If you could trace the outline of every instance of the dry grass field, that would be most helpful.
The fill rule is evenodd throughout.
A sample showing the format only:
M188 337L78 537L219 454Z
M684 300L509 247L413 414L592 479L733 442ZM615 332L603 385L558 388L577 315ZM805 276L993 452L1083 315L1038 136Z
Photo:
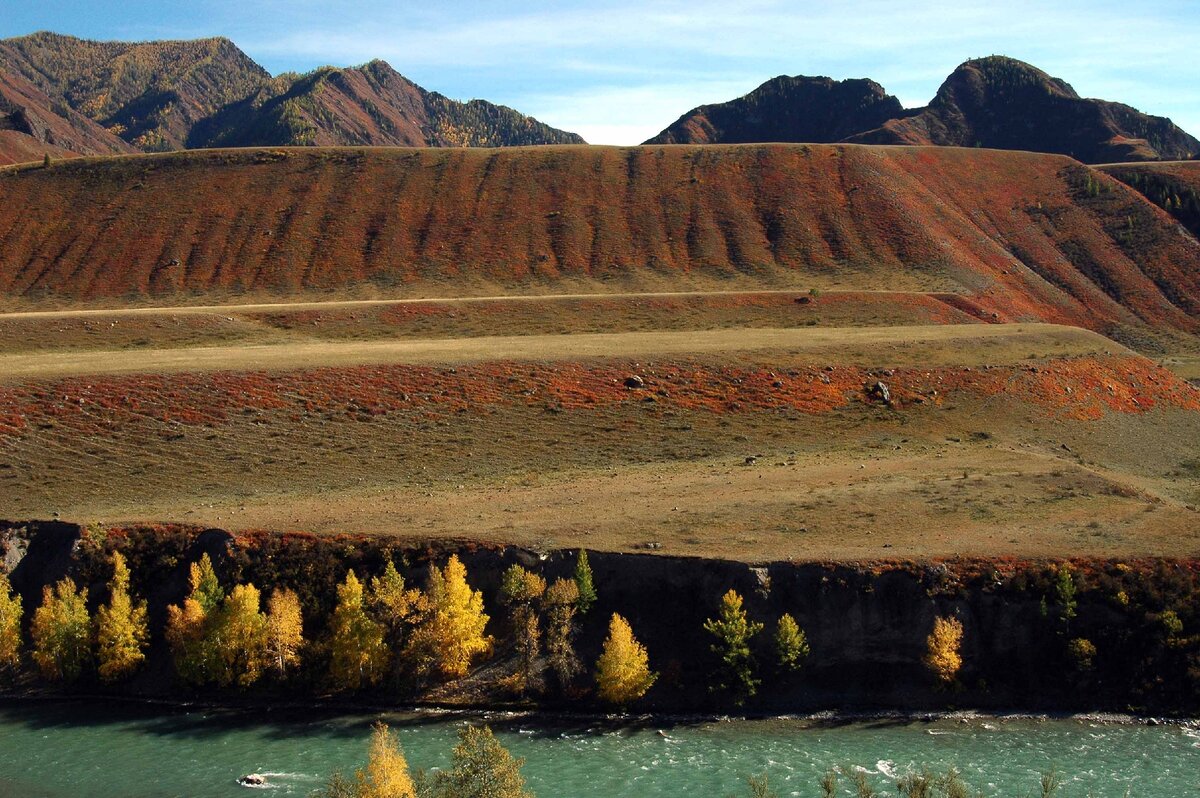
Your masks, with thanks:
M373 533L408 539L449 538L742 558L865 559L957 556L1200 555L1200 391L1185 380L1197 376L1195 246L1157 209L1105 176L1108 199L1077 194L1073 162L1059 157L894 148L556 148L508 153L387 151L227 152L78 162L0 174L0 196L21 197L22 210L0 210L0 272L9 313L0 313L0 519L59 517L83 522L176 521L229 528ZM241 216L264 190L289 213L269 237ZM1141 244L1108 222L1136 206ZM392 197L376 220L354 191ZM163 258L186 265L176 283L155 276ZM243 223L260 231L262 252L237 244ZM373 225L388 249L362 248L356 236ZM425 202L427 241L404 227ZM593 174L574 195L555 194L561 180ZM682 216L638 221L645 208L676 208ZM628 260L619 268L595 265L600 250ZM571 219L587 219L589 245L583 246ZM817 193L800 201L784 189L797 183ZM402 254L423 265L405 283ZM891 180L890 198L867 179ZM471 211L451 208L469 192Z

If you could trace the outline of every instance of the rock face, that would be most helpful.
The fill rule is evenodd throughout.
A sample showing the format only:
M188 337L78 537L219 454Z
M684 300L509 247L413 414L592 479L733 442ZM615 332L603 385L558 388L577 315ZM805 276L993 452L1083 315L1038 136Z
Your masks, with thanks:
M873 81L864 79L835 81L827 77L781 76L769 81L743 97L726 103L700 106L688 113L646 144L669 144L748 143L790 141L813 143L837 142L859 132L879 126L903 113L901 103Z
M1200 154L1200 142L1166 118L1150 116L1124 104L1080 97L1069 84L1019 60L996 56L964 62L947 78L928 107L906 111L874 81L858 80L835 83L827 78L777 77L744 97L726 103L702 106L683 117L649 143L834 142L981 147L1065 154L1087 163L1190 159Z
M417 86L380 60L353 69L324 68L304 75L288 74L274 78L226 38L138 43L90 41L46 32L0 41L0 164L23 160L33 153L99 155L140 151L151 152L226 145L319 145L490 146L583 143L580 137L550 127L513 110L477 99L463 104Z

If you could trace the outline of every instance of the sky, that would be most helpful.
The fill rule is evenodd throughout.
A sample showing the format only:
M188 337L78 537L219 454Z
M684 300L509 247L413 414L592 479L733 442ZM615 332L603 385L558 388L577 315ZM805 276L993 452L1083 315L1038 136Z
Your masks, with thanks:
M1081 95L1125 102L1151 114L1168 116L1194 135L1200 135L1200 0L959 0L951 3L926 0L713 1L595 0L591 2L393 0L0 0L0 38L48 30L94 39L140 40L226 36L272 73L309 70L325 64L349 66L380 58L423 87L463 100L478 98L508 105L556 127L576 132L593 144L635 144L651 137L694 106L733 99L779 74L874 78L909 107L925 105L955 66L972 57L1001 54L1025 60L1072 84Z

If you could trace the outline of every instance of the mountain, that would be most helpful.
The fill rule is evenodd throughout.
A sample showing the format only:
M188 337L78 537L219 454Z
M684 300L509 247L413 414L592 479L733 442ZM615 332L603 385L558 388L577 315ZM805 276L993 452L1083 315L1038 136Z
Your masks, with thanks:
M478 100L462 103L428 91L405 78L385 62L377 60L356 68L324 68L302 76L281 77L260 89L254 96L233 104L194 129L191 146L317 145L481 147L584 143L578 135L558 130L509 108Z
M132 147L93 121L75 111L61 101L55 101L21 75L0 70L0 165L31 160L39 160L46 154L56 157L67 157L77 154L117 154L134 152Z
M656 289L837 286L844 289L943 293L988 321L1043 321L1080 326L1120 337L1125 329L1200 332L1200 243L1159 207L1125 184L1063 156L966 148L775 144L755 145L461 149L286 148L199 151L0 170L0 296L49 301L112 301L144 296L156 303L218 301L240 296L370 296L379 292L470 293Z
M837 85L825 78L776 78L737 101L697 108L650 141L656 143L723 143L760 141L829 142L981 147L1065 154L1088 163L1188 159L1200 155L1200 142L1166 118L1147 115L1125 104L1082 98L1069 84L1019 60L996 56L964 62L947 78L928 107L906 111L872 81L846 81ZM829 93L812 90L818 85L830 85ZM887 119L870 118L885 111ZM856 89L861 104L855 105Z
M273 77L226 38L136 43L89 41L53 33L42 32L0 41L0 164L51 157L163 151L222 145L319 145L496 146L583 142L578 136L552 128L511 109L476 99L463 104L417 86L380 60L350 70L326 67L308 74Z
M878 128L847 139L861 143L925 144L1017 149L1065 154L1090 163L1188 159L1200 152L1200 142L1165 118L1150 116L1121 103L1081 98L1069 84L1019 60L1001 57L991 57L965 62L944 82L928 107L910 116L888 121Z
M745 96L726 103L701 106L687 113L646 144L671 144L748 143L778 141L795 141L813 143L836 142L865 130L874 128L903 113L902 104L874 81L863 79L835 81L827 77L780 76L765 83Z
M0 70L22 76L56 102L62 103L91 119L141 151L162 151L182 148L192 127L200 120L256 90L271 76L226 38L214 38L189 41L165 41L142 43L96 42L46 32L0 41Z

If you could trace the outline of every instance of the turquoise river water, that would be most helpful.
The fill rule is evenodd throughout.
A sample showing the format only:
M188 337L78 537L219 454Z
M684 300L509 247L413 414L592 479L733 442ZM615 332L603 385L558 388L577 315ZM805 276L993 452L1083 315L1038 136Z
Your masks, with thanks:
M955 764L972 787L999 798L1034 796L1040 772L1055 769L1065 777L1061 798L1200 796L1200 732L1180 725L1144 726L1073 720L941 720L933 722L816 722L787 719L633 725L494 716L487 718L505 745L528 761L523 771L537 798L721 798L747 795L745 776L765 771L779 796L819 796L818 777L831 766L865 769L878 789L895 796L893 775L921 765L942 769ZM273 798L311 795L335 769L349 772L364 759L371 724L378 716L272 712L174 711L113 704L0 702L0 796L16 798L252 798L256 793L235 783L241 773L267 773ZM398 734L410 763L427 769L446 765L463 717L383 716Z

